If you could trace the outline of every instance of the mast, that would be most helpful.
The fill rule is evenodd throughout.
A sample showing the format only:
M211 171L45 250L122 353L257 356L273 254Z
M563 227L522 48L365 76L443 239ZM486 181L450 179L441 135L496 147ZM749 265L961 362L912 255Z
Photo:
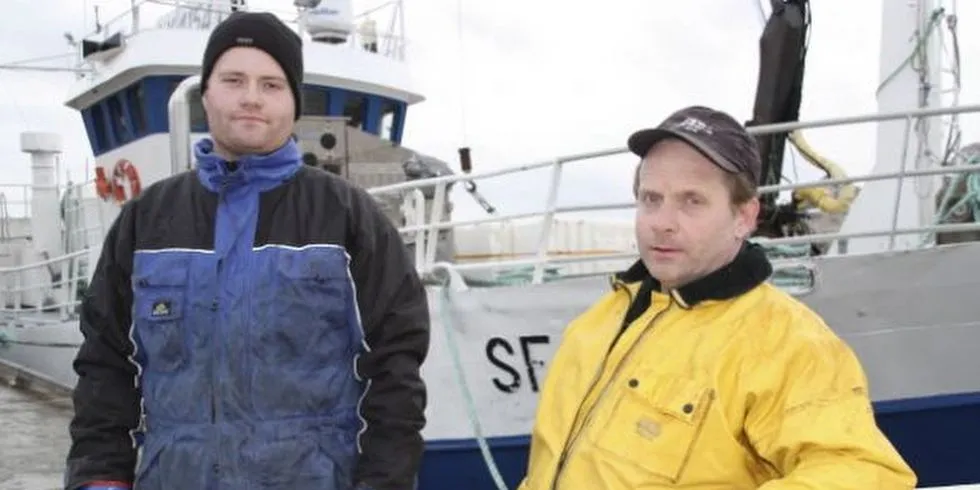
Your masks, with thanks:
M882 112L900 111L918 107L934 107L939 105L941 92L941 67L940 32L946 25L939 0L887 1L882 2L881 19L880 76L876 92L878 110ZM896 179L866 182L844 221L840 231L844 233L881 230L886 228L913 228L933 224L935 212L934 197L940 177L904 178L901 187ZM880 122L877 126L876 160L872 174L906 171L938 165L943 156L942 141L944 129L940 117ZM862 238L839 241L829 252L867 253L918 248L923 243L919 234L893 237Z

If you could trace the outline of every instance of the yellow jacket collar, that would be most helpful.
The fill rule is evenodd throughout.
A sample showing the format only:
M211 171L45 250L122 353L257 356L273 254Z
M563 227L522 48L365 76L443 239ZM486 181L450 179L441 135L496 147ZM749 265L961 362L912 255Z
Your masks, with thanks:
M774 270L762 247L756 243L746 242L732 262L697 280L676 289L663 292L660 282L650 275L645 265L639 260L626 270L615 275L615 281L628 284L648 282L651 290L668 293L681 308L690 308L705 300L727 300L744 294L767 280Z

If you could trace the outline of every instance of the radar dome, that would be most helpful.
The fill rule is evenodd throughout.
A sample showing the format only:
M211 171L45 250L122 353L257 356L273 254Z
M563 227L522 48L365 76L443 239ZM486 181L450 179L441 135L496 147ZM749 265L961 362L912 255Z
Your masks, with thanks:
M322 0L316 7L306 10L303 14L306 30L315 41L337 44L345 43L353 29L352 0Z

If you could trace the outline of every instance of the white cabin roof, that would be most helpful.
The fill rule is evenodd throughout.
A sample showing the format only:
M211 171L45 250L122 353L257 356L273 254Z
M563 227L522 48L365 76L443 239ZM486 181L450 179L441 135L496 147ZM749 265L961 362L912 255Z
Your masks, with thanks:
M72 87L65 104L73 109L83 109L104 97L106 93L113 93L146 76L161 75L199 75L202 55L211 29L216 22L200 22L191 25L164 27L158 26L160 5L170 6L169 16L178 11L204 12L206 16L220 17L229 13L232 3L228 0L199 0L195 3L175 0L138 1L135 7L105 24L97 35L89 36L84 40L101 42L121 32L121 46L100 58L79 59L79 68L87 71ZM393 98L411 105L425 99L416 89L404 58L404 41L398 32L380 32L377 39L390 41L375 53L361 47L356 29L351 30L345 44L331 44L314 41L295 21L295 11L292 16L277 12L281 18L299 32L304 41L304 83L346 89ZM158 8L156 17L146 15L148 6ZM400 9L399 1L393 8ZM400 10L392 15L401 15ZM202 20L199 14L195 20Z

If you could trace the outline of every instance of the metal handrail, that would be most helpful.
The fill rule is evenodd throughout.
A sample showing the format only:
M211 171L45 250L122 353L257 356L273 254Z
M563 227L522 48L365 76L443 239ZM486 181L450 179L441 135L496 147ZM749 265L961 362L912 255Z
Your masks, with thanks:
M210 0L206 3L202 2L190 2L186 0L136 0L123 12L99 23L96 29L83 34L82 39L96 38L102 36L120 33L126 38L142 32L168 29L155 24L161 19L153 19L148 26L144 14L148 7L171 7L173 12L178 10L195 11L218 15L230 13L232 9L249 10L247 3L243 6L230 0ZM407 41L404 37L404 9L401 0L394 0L362 12L352 12L351 19L356 20L370 13L385 9L391 8L391 19L386 28L380 29L376 36L379 42L383 41L386 49L378 51L377 55L404 62ZM299 10L270 9L264 8L263 11L272 13L291 26L302 36L304 32ZM355 28L350 31L350 40L347 44L352 48L360 48L359 31ZM79 57L75 70L83 74L89 71L83 69L86 63Z
M409 181L371 188L367 191L373 194L380 194L430 186L443 183L453 183L461 181L483 179L550 167L556 164L572 163L628 153L628 149L623 146L596 151L577 153L523 165L481 172L448 175L429 179ZM770 134L815 128L858 124L870 122L880 122L892 120L980 112L980 104L962 106L918 109L816 120L753 126L748 128L749 134ZM809 183L795 184L801 187L809 187L815 184L828 185L829 180ZM856 182L849 178L842 179L841 183ZM922 175L932 175L945 173L942 171ZM904 175L915 175L910 169ZM898 176L894 174L884 179Z
M400 227L402 233L425 233L426 263L418 266L421 270L426 270L434 265L434 250L439 231L461 227L531 218L542 218L535 259L512 262L484 262L453 266L461 269L486 269L533 265L532 283L542 282L545 266L558 262L577 262L609 260L605 255L556 259L547 255L547 246L555 216L561 213L630 209L636 206L633 202L571 206L557 206L557 196L563 168L567 164L626 153L627 148L613 148L603 150L574 154L514 167L474 173L457 174L427 179L415 180L372 188L367 191L374 196L431 187L436 190L432 209L442 209L445 205L446 188L459 181L472 181L548 168L552 169L551 180L543 210L509 215L495 215L473 220L443 220L434 213L430 222ZM980 105L950 107L922 108L884 113L876 113L811 121L803 121L755 126L748 129L751 134L769 134L810 128L825 127L973 112L980 112ZM900 182L907 178L980 171L976 165L960 165L821 180L812 182L766 186L759 188L760 194L817 186L821 187L844 184L896 179ZM937 225L899 230L896 221L890 229L865 232L816 234L778 239L764 240L769 245L791 245L824 242L831 240L902 235L935 232L955 232L980 230L980 224ZM424 246L416 239L416 247Z

